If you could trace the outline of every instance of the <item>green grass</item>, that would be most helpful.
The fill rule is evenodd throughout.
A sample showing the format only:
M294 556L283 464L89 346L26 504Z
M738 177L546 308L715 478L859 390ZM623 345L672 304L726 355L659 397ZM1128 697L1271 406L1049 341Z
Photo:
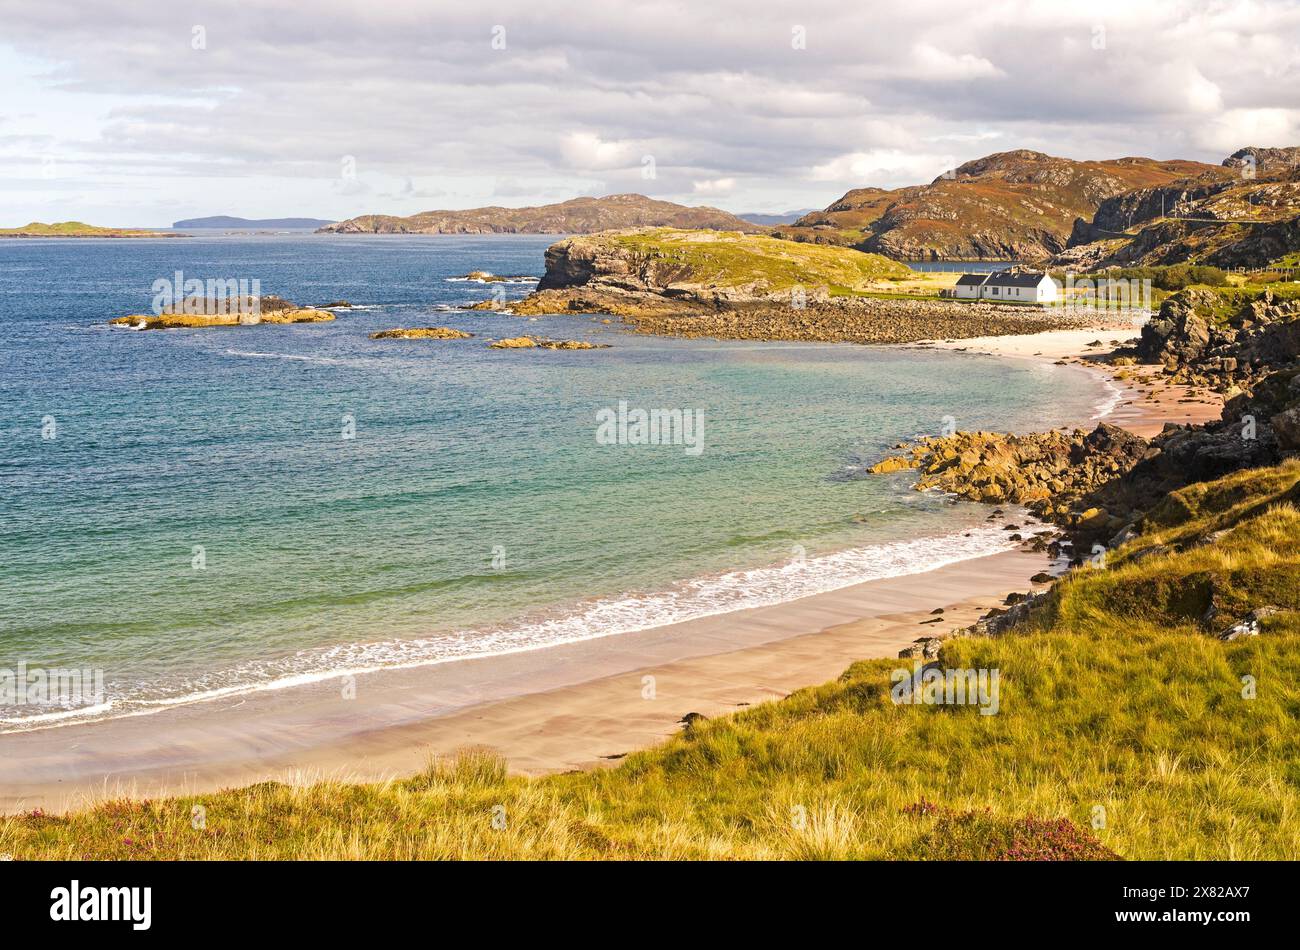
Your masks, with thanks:
M904 265L884 257L840 247L780 240L765 235L660 228L633 232L602 234L582 240L607 241L635 252L638 257L668 271L677 270L676 281L719 287L740 287L758 284L768 293L786 291L800 285L810 291L822 287L848 292L866 288L872 281L916 276Z
M616 769L532 779L508 775L500 759L474 751L406 780L374 785L328 783L294 787L270 783L213 794L141 803L115 802L65 818L37 814L0 820L0 852L19 858L1014 858L1295 859L1300 851L1300 465L1293 462L1175 491L1147 519L1139 538L1110 555L1107 568L1083 570L1058 583L1046 608L1011 633L995 638L955 638L942 649L942 665L1000 671L1000 712L983 716L973 707L894 705L889 675L900 660L856 662L839 679L727 717L701 723L659 747L633 754ZM1213 635L1243 611L1265 604L1284 608L1254 637L1226 644ZM1222 614L1208 625L1199 621L1212 595ZM194 828L193 806L206 808L206 826ZM1246 699L1242 677L1254 677L1255 697Z

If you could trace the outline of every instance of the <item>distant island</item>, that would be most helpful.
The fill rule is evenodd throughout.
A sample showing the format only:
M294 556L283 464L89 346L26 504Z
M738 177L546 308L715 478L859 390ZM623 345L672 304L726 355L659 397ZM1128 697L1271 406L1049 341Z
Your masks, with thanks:
M759 225L765 226L788 225L809 214L816 213L819 209L814 208L806 208L778 213L745 212L737 215L743 220Z
M220 215L175 221L171 227L179 229L189 228L194 229L225 228L279 228L318 229L333 224L332 220L311 218L285 218L251 219L231 216Z
M184 237L182 235L138 229L99 227L76 221L49 223L31 222L21 227L0 229L0 237L24 238L37 237L106 238L153 238Z
M662 227L757 232L765 229L724 211L707 206L689 207L636 194L618 194L600 198L584 197L548 205L521 208L487 207L464 210L435 210L404 217L375 214L360 216L320 228L327 233L488 234L492 233L585 234L606 230L640 227Z

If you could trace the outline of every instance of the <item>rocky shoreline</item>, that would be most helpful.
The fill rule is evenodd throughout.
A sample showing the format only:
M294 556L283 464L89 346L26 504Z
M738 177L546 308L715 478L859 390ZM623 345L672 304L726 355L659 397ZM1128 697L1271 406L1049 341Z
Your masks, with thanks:
M1023 434L964 433L897 444L895 453L869 468L873 474L917 471L916 490L938 489L972 501L1021 505L1056 531L1035 533L1023 547L1068 559L1071 573L1105 567L1113 553L1123 565L1196 552L1215 545L1232 530L1233 521L1214 531L1215 525L1171 543L1153 535L1191 515L1200 503L1199 486L1239 473L1264 470L1300 459L1300 360L1281 358L1267 371L1237 350L1235 357L1244 371L1226 383L1238 393L1223 406L1221 418L1202 425L1168 424L1150 440L1105 423L1088 433L1078 430ZM1168 596L1188 605L1189 618L1204 632L1226 643L1257 636L1288 611L1275 605L1295 598L1278 593L1276 602L1243 601L1238 580L1228 571L1210 571L1174 582L1169 591L1152 590L1145 596ZM1030 580L1051 587L1009 595L1002 607L988 611L973 624L917 638L898 657L937 665L946 642L955 638L997 636L1051 622L1061 598L1056 578L1043 572ZM1184 352L1186 329L1154 335L1173 344L1168 352ZM1006 519L1008 513L997 507L988 519ZM1165 368L1171 375L1184 368L1177 360ZM1199 342L1202 335L1193 323L1190 336ZM1300 503L1293 489L1283 500ZM1004 529L1031 532L1010 522ZM1241 487L1242 501L1254 489ZM1229 497L1215 503L1231 505Z
M1230 292L1190 290L1170 298L1139 341L1137 357L1160 366L1163 378L1217 387L1229 395L1218 418L1202 424L1165 423L1164 429L1148 439L1104 422L1088 433L1078 429L1022 434L963 432L896 445L894 452L868 469L877 476L915 470L917 490L937 489L971 501L1022 506L1035 517L1056 527L1056 532L1025 541L1030 548L1068 555L1076 568L1142 535L1153 526L1153 514L1173 494L1194 483L1211 481L1241 470L1272 466L1300 456L1300 354L1289 345L1300 323L1297 307L1262 296L1245 302ZM1133 364L1132 349L1122 348L1109 355L1109 363ZM1220 315L1213 325L1202 318L1210 312Z

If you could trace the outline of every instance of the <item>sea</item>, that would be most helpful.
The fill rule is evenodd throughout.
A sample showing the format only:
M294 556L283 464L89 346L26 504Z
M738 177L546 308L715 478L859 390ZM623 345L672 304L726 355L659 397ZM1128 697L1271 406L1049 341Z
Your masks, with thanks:
M51 706L0 693L0 732L146 712L358 672L528 651L791 600L876 578L914 573L1013 547L982 507L911 488L912 475L866 476L863 470L898 441L952 428L1020 431L1095 417L1110 394L1078 368L922 348L689 340L640 335L598 313L529 319L464 308L477 301L525 296L534 286L553 236L403 236L221 233L174 239L0 240L0 679L30 670L82 670L102 678L103 692ZM333 322L136 332L107 321L150 309L158 283L181 273L185 279L246 280L306 307L348 300ZM657 440L599 430L619 408L667 419ZM487 341L526 334L606 344L590 350L492 349ZM463 340L370 340L374 330L445 325L475 334ZM503 284L463 280L474 269L520 278ZM692 422L691 445L675 438L674 420Z

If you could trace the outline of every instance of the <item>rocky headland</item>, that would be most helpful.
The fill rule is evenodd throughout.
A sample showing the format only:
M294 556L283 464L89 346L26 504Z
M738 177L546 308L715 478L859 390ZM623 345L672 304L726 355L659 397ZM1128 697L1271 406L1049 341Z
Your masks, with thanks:
M0 228L0 237L25 238L42 238L55 237L78 238L170 238L187 237L185 235L168 232L151 231L146 229L104 227L91 225L78 221L49 223L33 222L23 226L12 228Z
M724 232L641 229L565 239L546 251L546 271L533 295L502 305L486 300L473 309L500 310L517 315L611 314L635 325L639 332L671 336L886 344L948 338L1035 333L1043 330L1097 326L1097 314L1062 314L1037 307L891 296L895 284L916 275L907 267L882 256L839 247L782 241L768 236Z

